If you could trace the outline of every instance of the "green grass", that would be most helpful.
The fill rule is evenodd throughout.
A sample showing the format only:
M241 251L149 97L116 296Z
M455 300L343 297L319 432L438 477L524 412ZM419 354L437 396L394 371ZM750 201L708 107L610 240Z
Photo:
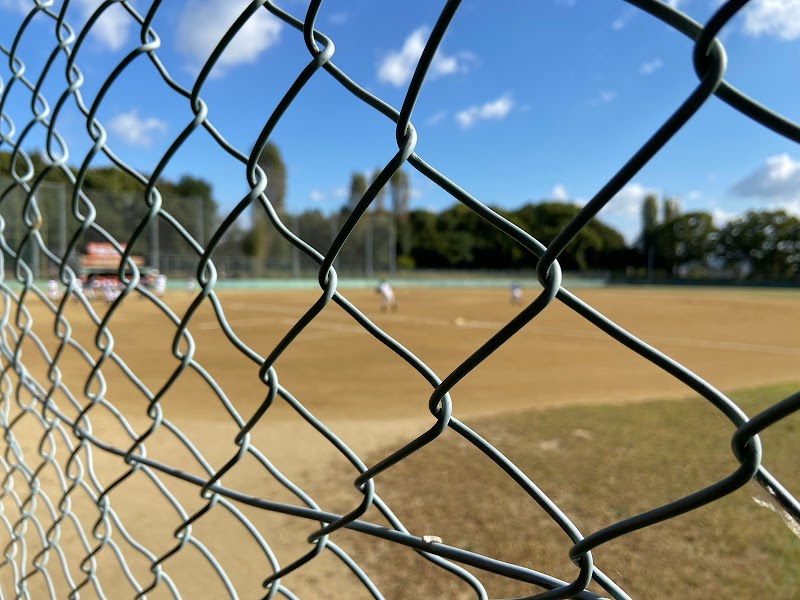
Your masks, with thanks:
M680 497L724 477L737 467L729 446L733 427L702 399L607 406L573 406L477 420L468 424L503 451L548 494L586 535L619 520ZM777 514L757 504L752 497L767 498L756 484L750 484L724 499L680 517L615 540L594 550L595 563L635 598L800 598L800 541ZM449 431L447 435L378 478L377 489L413 533L438 535L444 542L538 570L565 579L572 579L577 572L566 556L571 543L547 516L483 455ZM412 552L346 533L344 544L362 564L388 598L474 598L467 585L433 567ZM764 463L790 490L800 494L800 451L797 442L800 414L792 416L763 433ZM738 392L732 396L750 415L799 389L794 384ZM537 589L479 572L491 598L534 594ZM371 465L382 456L377 455L366 461Z

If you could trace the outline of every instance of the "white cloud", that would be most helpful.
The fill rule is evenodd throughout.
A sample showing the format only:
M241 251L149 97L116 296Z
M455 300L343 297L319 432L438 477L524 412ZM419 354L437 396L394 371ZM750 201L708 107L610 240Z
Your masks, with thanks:
M794 160L787 153L768 157L763 164L752 173L732 186L731 190L733 194L744 197L753 197L772 200L790 201L800 199L800 162Z
M342 25L348 22L349 18L348 14L344 12L331 13L327 20L333 25Z
M717 208L712 209L711 213L714 224L718 227L722 227L735 218L740 215L737 213L729 212L717 207Z
M379 63L377 76L379 81L399 87L409 82L411 78L424 49L429 29L424 26L413 31L405 40L403 46L399 51L391 52ZM463 52L456 55L445 55L440 49L434 57L429 70L430 77L434 79L438 77L468 71L469 63L475 60L475 56L467 52Z
M599 96L599 100L604 103L609 103L613 101L618 96L617 92L613 91L601 91Z
M641 226L641 213L643 200L649 193L659 194L658 190L635 182L631 182L622 188L618 194L614 196L606 206L602 209L601 218L605 217L621 232L628 243L633 243L640 234Z
M91 33L104 47L112 51L119 50L129 40L133 19L120 4L113 4L107 8L92 26ZM72 4L77 6L80 17L85 23L102 4L104 0L77 0ZM24 3L32 7L33 3L28 0Z
M343 187L338 187L333 190L333 196L336 198L340 199L345 198L347 197L349 192L347 188L342 186Z
M686 195L688 201L696 201L703 197L703 193L701 191L697 190L691 190L687 193L687 197Z
M0 8L8 10L16 11L21 13L26 14L34 7L33 3L29 0L0 0Z
M796 200L782 202L770 204L768 208L770 210L783 210L792 215L796 217L800 217L800 199Z
M644 186L636 182L631 182L622 188L618 194L614 196L604 209L610 214L622 216L639 216L641 212L642 203L646 195L651 194L659 194L658 190Z
M515 102L509 93L492 101L487 102L481 105L474 105L456 113L455 117L458 123L464 128L471 128L478 120L499 119L505 119L514 107Z
M754 0L748 4L744 11L743 32L750 37L774 36L784 40L793 40L800 37L800 0Z
M325 198L325 194L317 189L312 189L309 195L310 200L314 202L322 202Z
M660 69L663 65L663 61L657 57L656 59L649 61L644 62L640 67L639 72L642 74L647 75L651 74Z
M193 68L197 68L206 61L227 30L240 15L247 6L246 0L188 0L179 17L175 44L178 51L189 59ZM215 74L220 77L227 69L242 64L254 63L261 53L278 43L282 24L279 20L264 9L258 9L240 30L221 56L215 67Z
M434 126L442 122L447 116L447 111L439 111L428 117L423 123L428 126Z
M147 148L151 146L155 138L159 134L167 131L167 123L155 117L151 117L143 118L139 116L138 110L134 109L129 111L119 114L111 119L107 125L109 130L129 145L134 147Z
M612 22L611 27L613 30L618 31L623 29L627 23L628 19L624 16L620 16Z
M555 184L550 193L550 197L555 200L562 201L568 199L569 196L566 188L561 184Z

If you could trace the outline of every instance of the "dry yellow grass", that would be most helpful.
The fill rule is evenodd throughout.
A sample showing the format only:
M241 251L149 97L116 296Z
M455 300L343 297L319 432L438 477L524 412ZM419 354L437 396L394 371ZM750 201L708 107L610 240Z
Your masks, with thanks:
M558 504L585 535L623 519L681 497L729 474L737 465L730 451L731 428L699 399L608 406L574 406L479 418L470 424L500 448ZM730 496L675 519L626 535L593 551L595 563L633 598L702 600L710 598L795 598L800 596L800 541L779 515L753 499L769 500L757 484L749 484ZM381 477L378 490L413 532L439 535L444 542L570 580L578 573L567 557L571 543L540 508L489 460L452 433ZM347 544L389 598L470 598L475 596L462 581L439 572L413 552L351 535ZM765 464L797 491L800 463L795 442L800 419L795 416L764 433ZM734 396L751 414L797 389L795 384L739 392ZM491 598L528 596L539 589L473 570L485 584Z

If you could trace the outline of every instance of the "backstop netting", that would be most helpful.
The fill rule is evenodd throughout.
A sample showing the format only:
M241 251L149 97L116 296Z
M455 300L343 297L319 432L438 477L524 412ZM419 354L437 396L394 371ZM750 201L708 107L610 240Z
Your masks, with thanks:
M218 44L189 89L179 84L158 56L164 38L173 34L152 26L165 2L39 0L15 3L27 12L14 36L0 45L6 63L0 75L0 148L11 156L0 197L0 244L4 261L0 331L0 426L4 442L0 458L0 583L3 597L299 597L295 582L311 597L383 597L372 568L362 567L339 540L374 538L420 556L437 567L441 577L459 579L470 597L488 598L486 575L521 582L529 598L628 598L611 565L606 572L597 567L593 552L613 541L713 503L755 480L789 523L800 519L800 504L763 466L759 433L800 408L800 394L795 394L750 417L724 394L674 360L624 330L563 287L558 258L569 242L652 157L714 97L776 134L800 142L799 127L758 104L724 81L726 55L718 32L748 3L744 0L724 2L704 26L660 1L628 0L631 5L692 40L697 86L677 109L547 246L492 210L415 153L414 107L437 49L461 3L445 1L400 106L390 106L334 64L334 42L315 26L324 3L312 0L301 16L263 0L250 2ZM592 531L581 531L547 494L548 484L523 473L501 451L458 419L456 384L480 376L474 370L554 303L561 303L608 337L653 364L704 399L729 421L736 468L724 477L685 496ZM390 238L365 229L371 203L400 167L410 168L504 233L528 255L541 283L535 298L453 369L437 373L369 319L337 286L337 262L360 261L366 244ZM571 581L556 578L533 564L513 564L428 532L408 530L401 519L408 507L392 506L381 497L380 476L446 435L455 435L512 481L563 533L563 558L574 565ZM314 78L331 78L357 102L394 124L397 151L346 216L316 238L282 217L267 195L268 179L258 160L284 114ZM345 425L323 423L279 376L278 358L304 353L298 341L334 304L349 317L344 329L365 331L430 390L420 409L429 411L429 429L406 440L399 449L367 464L348 444ZM268 221L285 265L317 271L318 298L287 324L284 336L255 345L228 317L232 309L216 294L220 273L214 254L236 222L254 206ZM237 148L214 126L212 106L202 95L224 50L260 11L267 11L293 30L308 52L307 62L275 108L265 112L252 148ZM179 135L145 173L125 163L112 150L101 116L105 95L132 68L146 69L184 103L187 118ZM159 179L175 152L201 134L238 163L250 191L204 236L188 225L162 197ZM334 511L282 474L277 465L281 456L311 452L304 442L294 446L269 421L275 410L295 414L315 435L316 443L339 455L352 485L346 503ZM167 231L196 257L181 267L196 283L179 310L149 287L135 254L156 227ZM135 26L137 41L112 72L100 76L82 60L88 36L110 11ZM90 165L105 164L140 186L122 226L99 223L96 208L104 198L84 183ZM123 284L102 307L78 278L76 257L89 241L113 248L115 275ZM192 337L202 312L236 360L250 365L250 381L221 385L223 367L204 362L205 349ZM79 113L90 139L87 150L75 155L58 117L68 108ZM182 424L177 405L185 411L213 410L219 425L210 436ZM143 361L127 360L145 329L164 340L164 351ZM53 198L48 184L54 174L68 181L66 198ZM126 323L126 306L137 303L150 322ZM38 277L50 272L60 289L53 295ZM42 23L50 23L50 38L29 38ZM246 393L259 397L253 409L239 401ZM409 597L414 595L415 574L408 573ZM168 376L154 374L154 366L168 365ZM437 497L420 498L420 511ZM355 383L349 393L369 394ZM389 263L371 264L375 274ZM75 29L79 5L84 17Z

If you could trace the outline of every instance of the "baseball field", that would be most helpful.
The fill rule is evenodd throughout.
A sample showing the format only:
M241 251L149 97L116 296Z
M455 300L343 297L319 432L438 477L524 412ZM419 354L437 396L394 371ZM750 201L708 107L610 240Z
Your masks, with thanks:
M689 389L556 302L452 389L453 413L515 461L586 533L709 484L736 468L728 444L734 427ZM167 420L193 443L213 470L221 469L239 450L234 437L266 400L269 388L260 378L258 356L265 357L320 296L311 290L219 291L227 322L242 344L239 349L226 337L209 302L204 303L188 323L193 343L175 339L176 325L148 301L129 296L108 322L114 350L138 379L138 388L111 359L103 363L104 384L99 383L80 354L70 347L57 356L58 378L74 393L78 407L57 390L51 400L72 420L84 409L96 437L115 447L134 448L131 433L144 436L149 458L207 479L203 466L161 420ZM750 414L796 391L800 353L800 292L789 290L610 288L576 290L579 297L620 325L736 399ZM595 552L595 563L636 598L789 597L800 592L800 541L753 485L711 506L603 546ZM414 534L440 536L444 542L570 580L578 573L566 555L571 544L546 515L484 456L450 432L376 480L376 489ZM432 387L416 371L331 302L274 363L279 383L346 443L369 467L427 429L435 422L427 408ZM184 597L218 597L225 591L202 549L214 554L242 598L258 598L260 581L272 570L254 535L218 503L192 525L191 542L174 535L186 517L208 505L197 487L167 475L158 476L186 513L182 515L150 478L115 455L95 448L92 465L114 511L129 534L159 557L179 548L162 565ZM402 289L397 290L398 312L381 312L372 289L345 290L344 295L377 325L444 378L520 310L504 289ZM279 396L251 431L248 442L328 512L347 513L362 497L352 484L358 472L335 447ZM41 553L41 536L30 520L25 533L30 591L49 585L35 563L61 574L67 564L74 579L95 572L108 598L133 596L112 546L97 541L110 534L140 585L153 580L148 561L119 536L119 523L98 518L97 508L80 489L69 496L89 539L83 543L72 520L60 523L58 547L65 549L61 566L54 549ZM358 559L387 598L475 597L466 584L437 570L409 550L342 531L331 538ZM281 581L301 598L366 598L370 596L338 558L327 551ZM7 402L8 422L27 464L44 464L36 480L57 506L59 479L43 440L43 426L17 405L31 401L23 397ZM305 540L319 525L242 505L237 508L254 524L283 566L310 549ZM800 476L795 441L798 418L790 417L764 435L764 462L790 489ZM300 504L251 454L244 455L221 481L225 486L253 496ZM5 302L5 335L19 334L27 321L53 359L59 346L52 314L39 299L28 297L29 318L17 319L15 303ZM97 361L107 344L81 304L72 300L65 310L73 338ZM30 374L48 388L48 364L28 333L19 356ZM489 597L533 594L536 588L486 575ZM172 290L163 299L180 318L196 295ZM188 352L208 373L204 377L190 366L165 388L180 362ZM102 402L92 406L85 392L103 397L126 418L129 432ZM8 562L0 571L0 585L11 590L12 573ZM161 579L147 598L172 597ZM150 406L140 388L161 393L157 409ZM80 597L101 596L90 575ZM68 464L62 438L54 462ZM92 306L101 319L108 307L98 300ZM225 394L227 407L209 383L212 379ZM8 367L6 385L15 385L18 376ZM371 509L363 519L386 523ZM86 545L100 548L87 563ZM7 546L6 556L22 550L19 543ZM63 579L54 574L51 585L63 590ZM18 487L20 502L32 493ZM535 291L526 289L524 301L532 301Z

